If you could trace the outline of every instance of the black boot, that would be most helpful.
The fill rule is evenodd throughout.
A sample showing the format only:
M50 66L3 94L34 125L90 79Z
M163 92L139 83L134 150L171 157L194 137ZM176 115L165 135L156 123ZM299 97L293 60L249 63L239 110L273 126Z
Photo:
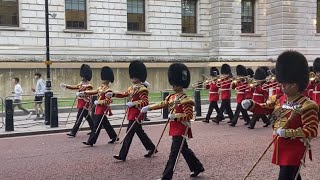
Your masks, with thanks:
M157 153L159 151L157 150L149 150L147 154L144 155L144 157L151 157L152 155Z
M217 124L219 124L220 120L217 118L215 119L212 120L212 121Z
M113 138L107 143L111 144L116 143L114 142L119 141L119 138Z
M206 119L201 122L209 123L209 119Z
M246 121L244 125L249 125L250 122L248 121Z
M85 142L81 142L85 145L93 147L92 146L94 145L91 143Z
M66 134L70 137L75 137L75 134L71 133Z
M190 177L197 177L200 173L205 171L205 169L203 167L199 170L195 171L190 174Z
M114 155L113 157L118 160L123 161L125 161L125 159L121 159L119 155Z

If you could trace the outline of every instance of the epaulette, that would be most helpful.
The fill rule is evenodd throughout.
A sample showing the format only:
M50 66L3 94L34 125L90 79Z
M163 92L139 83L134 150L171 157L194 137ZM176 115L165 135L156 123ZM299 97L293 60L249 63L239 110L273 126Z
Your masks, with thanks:
M194 105L195 104L193 100L189 97L187 97L183 99L179 102L182 104L187 104Z
M302 106L301 110L304 111L311 110L309 109L314 109L318 112L319 111L319 107L314 101L307 99L302 105Z
M147 91L148 93L148 89L144 86L142 86L144 85L140 86L137 92L137 93L140 92Z

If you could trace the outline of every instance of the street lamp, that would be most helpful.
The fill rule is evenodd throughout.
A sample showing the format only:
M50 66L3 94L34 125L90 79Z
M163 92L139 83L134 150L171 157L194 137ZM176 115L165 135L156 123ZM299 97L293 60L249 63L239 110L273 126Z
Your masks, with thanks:
M47 76L46 83L45 102L45 123L46 125L50 125L50 107L51 97L53 97L53 93L51 89L51 79L50 74L51 74L50 70L50 66L52 63L52 61L50 59L50 50L49 45L50 47L49 25L49 9L48 0L45 0L45 17L46 35L46 62L45 60L46 68L46 72Z

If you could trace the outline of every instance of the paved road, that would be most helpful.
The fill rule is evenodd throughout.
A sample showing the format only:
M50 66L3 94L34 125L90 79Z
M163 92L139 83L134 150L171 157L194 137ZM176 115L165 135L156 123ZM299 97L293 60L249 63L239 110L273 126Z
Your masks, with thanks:
M144 158L144 149L137 137L135 137L126 162L116 162L111 156L119 151L119 144L112 152L113 146L106 143L108 140L106 133L102 132L100 137L96 146L92 147L85 147L81 142L87 139L86 132L81 132L77 138L69 138L64 134L59 134L6 138L0 139L0 160L1 164L0 169L0 180L30 180L55 179L59 180L70 179L97 179L120 180L153 180L160 177L168 157L171 143L171 139L166 134L159 148L159 153L151 159ZM241 180L271 140L271 128L262 128L262 123L257 123L257 128L253 130L247 129L240 120L239 126L233 128L228 126L225 122L218 125L212 123L208 124L197 122L193 122L194 139L189 140L189 144L198 157L203 163L206 170L198 179L215 180ZM278 167L271 164L271 149L257 167L249 179L255 180L268 179L276 179L278 171ZM313 180L320 179L320 173L319 169L320 165L320 142L317 138L313 143L314 162L307 161L307 168L303 168L302 173L304 180ZM181 157L174 179L189 179L189 171L183 158ZM157 141L164 126L165 125L155 125L145 126L145 130L150 136L153 141Z

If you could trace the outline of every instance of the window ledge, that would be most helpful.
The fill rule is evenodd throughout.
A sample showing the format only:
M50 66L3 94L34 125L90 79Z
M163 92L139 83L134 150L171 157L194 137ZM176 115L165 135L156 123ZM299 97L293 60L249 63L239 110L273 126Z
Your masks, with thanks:
M262 34L252 33L241 33L240 36L247 37L262 37Z
M68 33L79 33L90 34L94 32L92 30L78 29L64 29L63 32Z
M180 36L183 37L204 37L204 34L190 33L181 33Z
M315 36L320 36L320 33L315 33Z
M147 32L133 31L126 31L126 33L124 34L131 35L138 35L147 36L151 36L151 32Z
M25 31L25 28L17 27L4 26L0 26L0 30L7 31Z

